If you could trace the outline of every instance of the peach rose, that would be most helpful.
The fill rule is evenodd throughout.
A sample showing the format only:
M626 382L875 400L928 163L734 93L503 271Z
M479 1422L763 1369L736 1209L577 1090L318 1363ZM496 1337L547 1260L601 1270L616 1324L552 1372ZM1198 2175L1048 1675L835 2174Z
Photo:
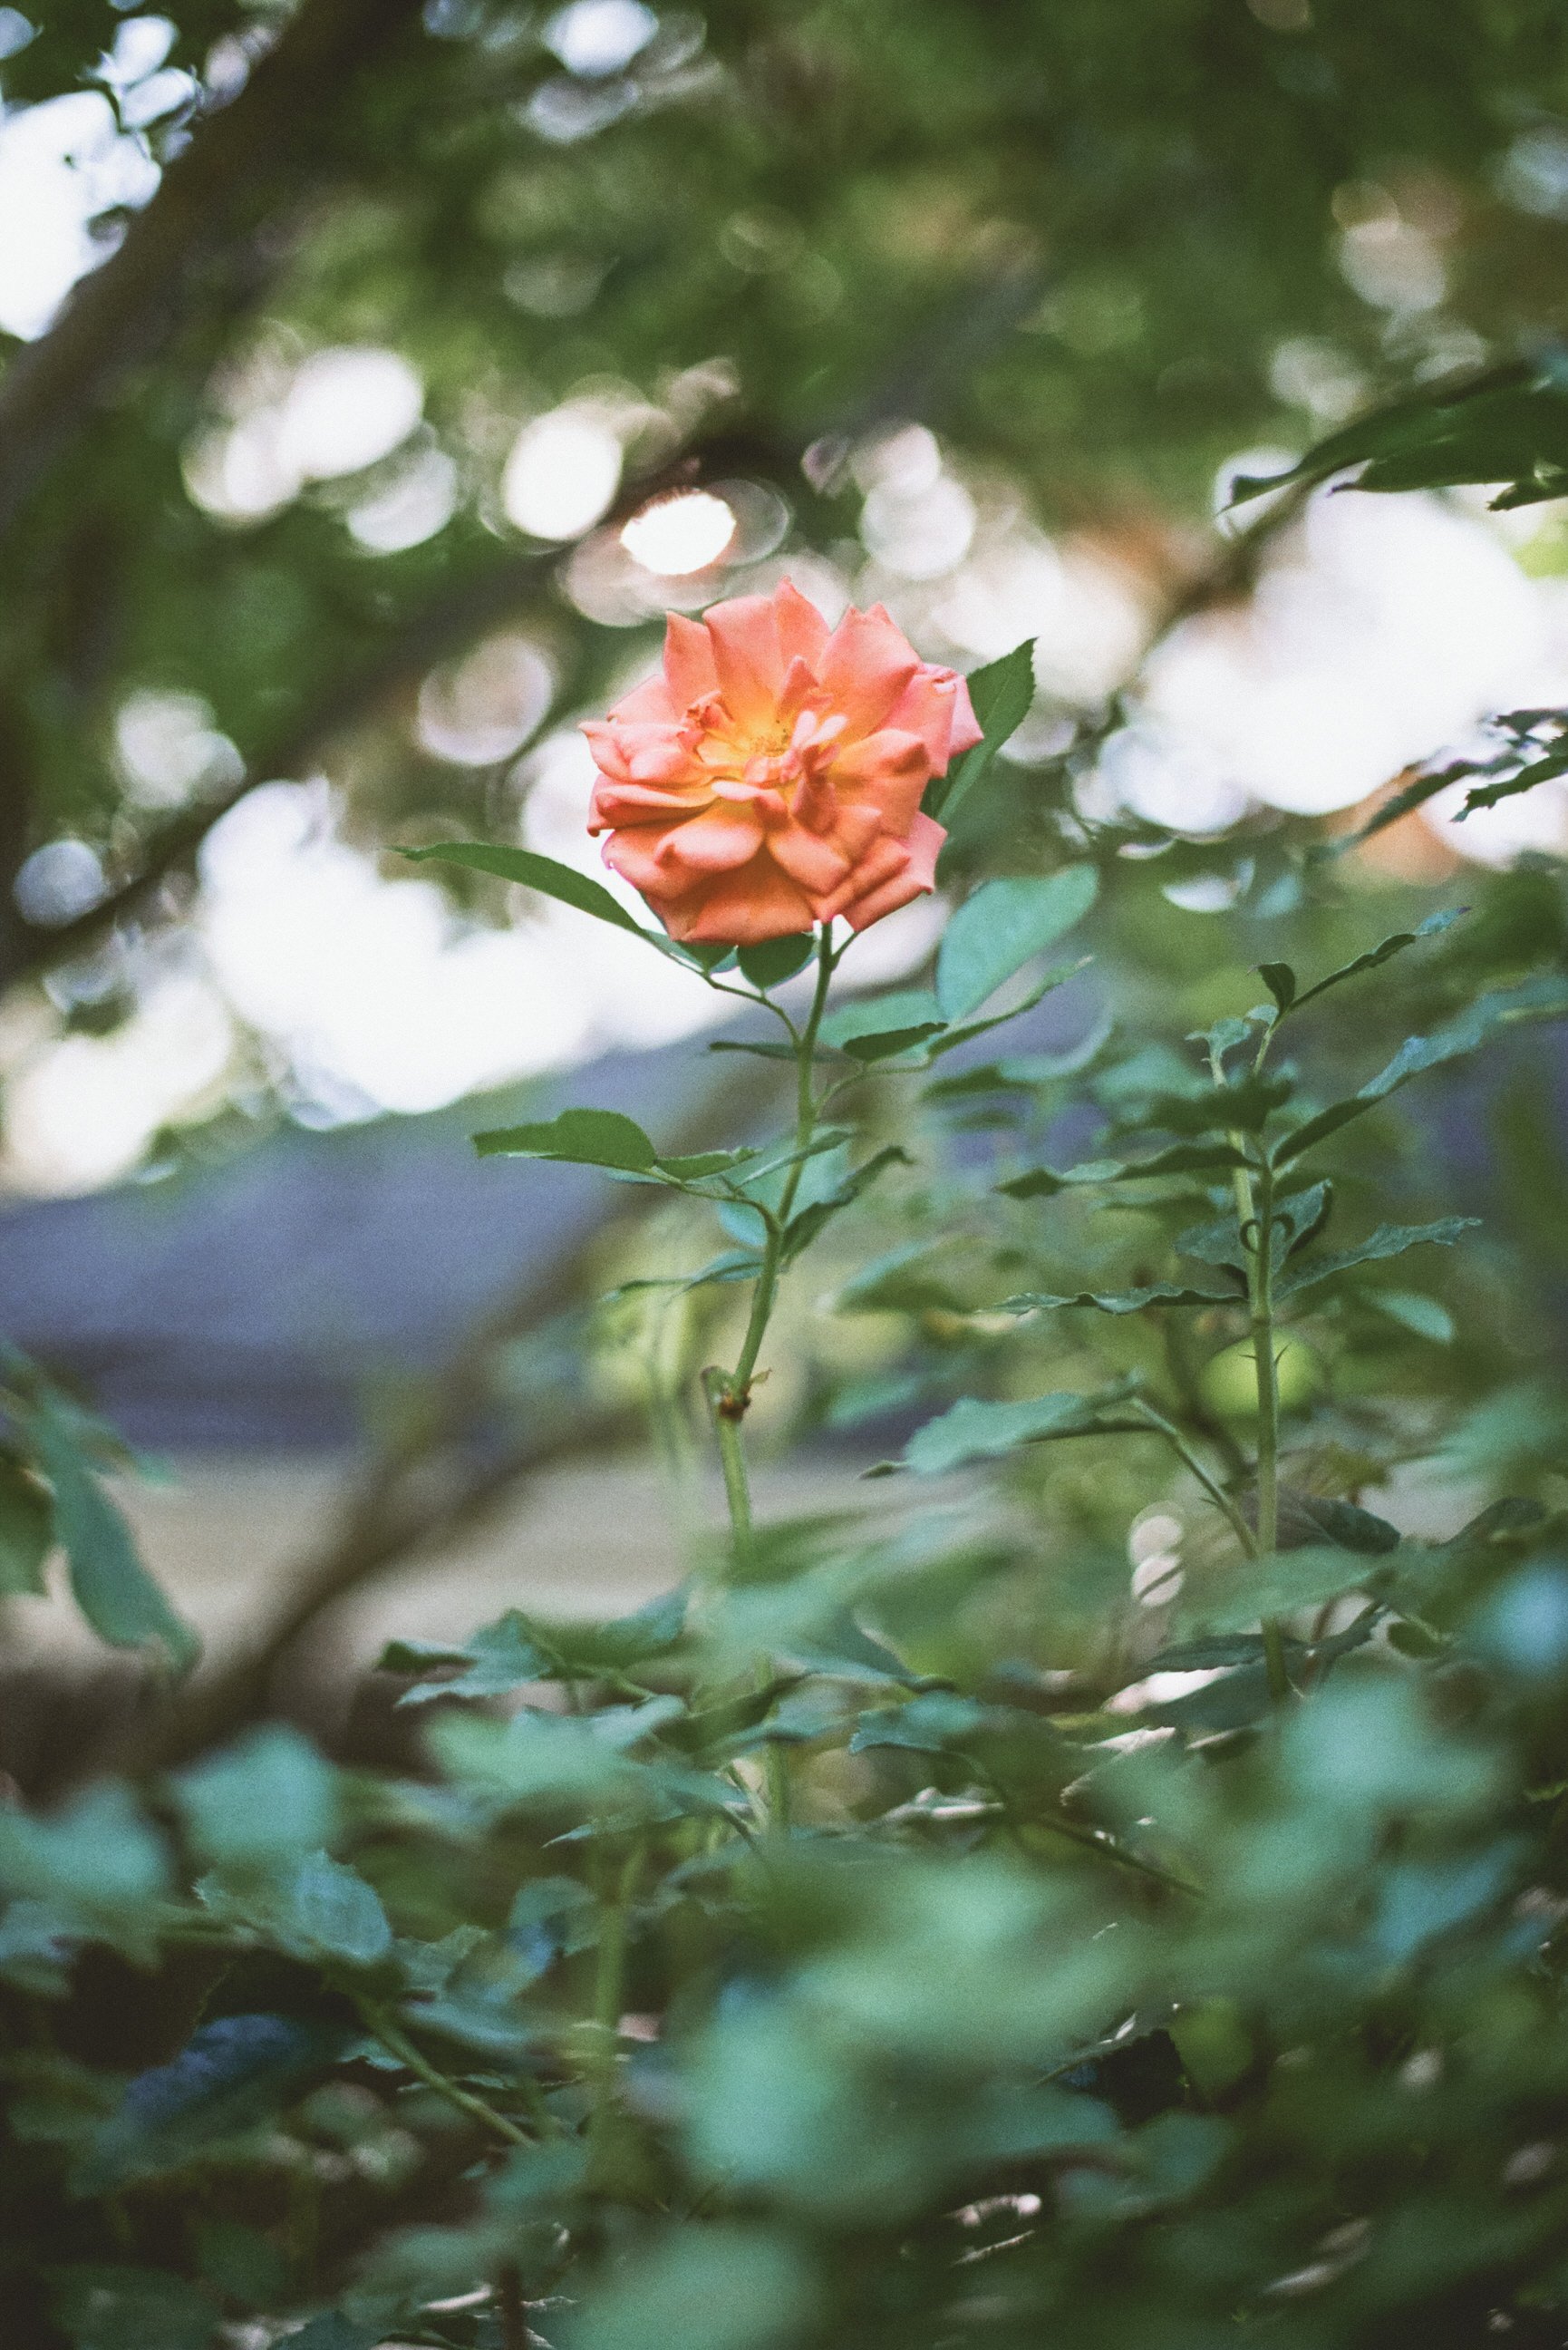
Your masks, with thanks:
M952 670L921 661L882 607L849 611L832 632L814 606L786 580L773 597L744 597L715 604L700 621L670 615L662 674L637 688L602 720L584 726L597 765L589 830L607 833L604 861L641 892L673 939L745 945L804 931L841 915L857 931L931 889L944 828L919 810L925 785L981 738L964 682Z

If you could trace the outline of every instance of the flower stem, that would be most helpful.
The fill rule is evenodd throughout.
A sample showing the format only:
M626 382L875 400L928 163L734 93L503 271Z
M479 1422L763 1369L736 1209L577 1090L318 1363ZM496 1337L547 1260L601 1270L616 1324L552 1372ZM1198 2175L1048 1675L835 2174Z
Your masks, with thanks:
M476 2095L462 2087L428 2061L384 2008L366 2002L360 2010L369 2032L417 2078L450 2105L517 2146L535 2143L530 2135Z
M836 960L830 924L824 923L817 938L815 985L807 1021L794 1036L796 1066L794 1158L787 1169L777 1206L763 1211L766 1238L739 1357L732 1371L712 1366L702 1374L702 1388L711 1417L723 1479L734 1559L743 1571L753 1548L753 1514L742 1430L756 1368L776 1299L791 1220L818 1114L815 1078L815 1052ZM788 1764L781 1748L771 1742L766 1749L770 1818L774 1828L787 1829L789 1812ZM765 1686L773 1668L764 1657L758 1661L759 1686Z
M593 2104L588 2130L590 2158L596 2165L600 2160L613 2118L618 2071L617 2054L619 2020L624 2005L627 1953L629 1940L630 1911L644 1856L643 1839L635 1838L612 1887L603 1900L595 1985Z
M1261 1151L1254 1196L1251 1164L1235 1168L1234 1187L1241 1243L1245 1253L1258 1409L1256 1466L1257 1508L1255 1555L1267 1558L1276 1550L1278 1535L1278 1465L1280 1413L1273 1301L1273 1170ZM1260 1619L1270 1695L1277 1707L1289 1701L1292 1691L1279 1618L1270 1616ZM1266 1028L1253 1065L1253 1075L1260 1075L1273 1032ZM1210 1055L1210 1068L1217 1086L1226 1081L1219 1055ZM1230 1139L1239 1153L1244 1151L1244 1137L1233 1131Z
M1272 1172L1265 1162L1259 1173L1256 1203L1255 1246L1249 1259L1251 1326L1259 1412L1257 1455L1257 1540L1259 1554L1267 1558L1276 1550L1278 1535L1278 1463L1280 1408L1273 1306ZM1266 1617L1262 1625L1269 1687L1276 1705L1287 1702L1291 1690L1279 1619Z

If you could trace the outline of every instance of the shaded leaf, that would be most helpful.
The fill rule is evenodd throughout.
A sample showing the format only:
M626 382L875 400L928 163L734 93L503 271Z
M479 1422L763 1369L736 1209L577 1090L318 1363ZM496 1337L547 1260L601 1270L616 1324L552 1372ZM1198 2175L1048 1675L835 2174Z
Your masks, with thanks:
M1334 1104L1285 1136L1275 1150L1275 1163L1284 1166L1381 1102L1412 1077L1474 1051L1500 1028L1520 1021L1559 1017L1568 1012L1568 977L1545 972L1513 988L1490 992L1428 1036L1407 1038L1386 1066L1354 1095Z
M1236 1303L1241 1293L1199 1289L1177 1284L1159 1283L1116 1293L1079 1293L1066 1296L1042 1293L1026 1293L1003 1300L998 1311L1023 1315L1038 1311L1074 1307L1091 1307L1114 1315L1136 1313L1153 1305L1196 1306Z
M1393 1571L1371 1553L1359 1553L1336 1546L1303 1547L1270 1557L1242 1563L1204 1580L1199 1588L1189 1584L1180 1601L1183 1615L1217 1631L1247 1629L1262 1619L1289 1615L1302 1609L1320 1607L1352 1592L1387 1584Z
M439 863L483 872L536 891L645 940L662 950L669 942L644 929L603 884L549 857L525 848L473 843L441 843L418 848L402 848L397 852L411 861Z
M1031 1170L997 1186L999 1191L1014 1198L1051 1196L1068 1187L1227 1170L1249 1164L1244 1155L1232 1145L1221 1143L1181 1143L1136 1160L1084 1162L1061 1171L1044 1168Z
M176 2274L159 2270L103 2263L55 2269L50 2274L55 2314L77 2350L209 2350L216 2334L221 2312L202 2290Z
M1002 1456L1025 1444L1140 1425L1136 1422L1107 1422L1103 1415L1131 1391L1124 1381L1091 1395L1059 1392L1018 1401L986 1401L965 1398L939 1418L926 1424L909 1440L902 1465L920 1474L943 1474L980 1460Z
M1249 1075L1236 1081L1185 1094L1163 1093L1153 1096L1143 1107L1139 1124L1178 1134L1196 1136L1214 1132L1259 1132L1270 1115L1285 1102L1293 1089L1289 1078Z
M1308 1258L1296 1269L1286 1270L1278 1282L1277 1294L1282 1299L1366 1263L1386 1261L1421 1244L1453 1245L1466 1231L1479 1228L1480 1219L1456 1216L1417 1226L1380 1225L1366 1241L1350 1249L1317 1258Z
M933 993L926 990L906 990L845 1005L826 1014L819 1033L822 1043L862 1060L882 1058L941 1032L947 1023Z
M43 1571L55 1540L53 1508L49 1493L22 1460L8 1450L0 1450L0 1596L17 1595L43 1596L47 1588Z
M553 1120L477 1133L472 1139L479 1156L522 1155L595 1166L623 1171L649 1172L656 1167L658 1155L651 1140L635 1121L618 1111L578 1107L563 1112Z
M96 2135L74 2184L79 2194L109 2192L128 2181L181 2168L294 2101L313 2076L336 2062L356 2034L345 2028L273 2013L228 2015L202 2024L174 2059L131 2080L116 2111Z
M784 1263L792 1263L839 1211L855 1203L877 1179L892 1166L914 1164L909 1154L898 1145L887 1145L863 1162L830 1194L807 1205L792 1218L784 1234Z
M200 1655L200 1642L192 1628L179 1617L143 1565L127 1521L84 1461L63 1419L47 1405L37 1408L32 1421L38 1459L53 1490L55 1527L68 1561L73 1593L81 1612L100 1638L113 1647L133 1648L157 1643L178 1670L190 1669Z
M1455 385L1451 380L1376 410L1323 439L1290 471L1265 477L1238 477L1231 489L1236 504L1265 493L1315 483L1356 465L1362 468L1355 486L1364 491L1388 492L1503 484L1491 504L1504 510L1568 494L1568 385L1557 362L1548 359L1490 369Z
M807 933L773 939L740 948L737 958L742 972L753 986L765 991L794 975L810 961L817 944L814 933Z
M1467 914L1467 908L1453 908L1436 912L1413 930L1394 933L1372 949L1334 970L1311 986L1293 996L1293 1002L1281 1005L1282 1017L1286 1010L1297 1010L1342 983L1379 967L1411 946L1446 931ZM1259 966L1266 980L1269 970L1284 967Z

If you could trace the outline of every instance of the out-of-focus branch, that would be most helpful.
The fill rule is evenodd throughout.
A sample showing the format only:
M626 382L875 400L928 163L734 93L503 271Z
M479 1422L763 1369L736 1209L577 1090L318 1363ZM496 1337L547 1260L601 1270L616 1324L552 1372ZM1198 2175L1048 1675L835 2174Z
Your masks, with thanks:
M514 1499L529 1480L558 1461L597 1455L639 1433L639 1415L626 1404L598 1399L578 1381L541 1379L523 1428L504 1442L485 1444L482 1432L493 1413L497 1357L525 1335L543 1349L554 1332L564 1361L581 1338L580 1316L607 1242L602 1224L539 1280L528 1283L472 1333L442 1378L427 1413L400 1435L378 1447L358 1471L328 1541L296 1566L275 1604L236 1650L140 1715L126 1750L81 1758L86 1770L168 1768L265 1715L280 1669L316 1625L340 1602L412 1555L447 1544ZM774 1065L749 1064L738 1076L729 1065L679 1128L673 1149L687 1152L711 1147L769 1111L781 1091ZM662 1191L638 1191L614 1229L629 1235L665 1200Z
M418 0L306 0L273 51L259 62L245 88L227 109L198 125L189 149L169 166L152 203L134 220L115 255L78 285L49 332L15 356L0 381L0 536L8 527L29 494L85 428L97 406L128 368L154 355L181 326L192 280L213 254L247 236L283 194L329 167L332 151L327 127L352 78L417 16Z

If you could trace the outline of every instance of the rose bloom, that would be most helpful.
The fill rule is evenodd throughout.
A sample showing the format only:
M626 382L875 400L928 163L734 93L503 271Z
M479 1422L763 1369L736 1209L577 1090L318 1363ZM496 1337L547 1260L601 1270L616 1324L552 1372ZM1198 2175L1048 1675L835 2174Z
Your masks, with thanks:
M585 730L598 769L588 828L607 834L604 861L641 892L673 939L743 945L801 932L841 916L857 931L931 889L944 828L919 810L925 785L981 738L964 681L952 670L921 661L883 608L849 611L831 632L816 608L786 580L773 597L742 597L714 605L701 621L670 614L663 670Z

